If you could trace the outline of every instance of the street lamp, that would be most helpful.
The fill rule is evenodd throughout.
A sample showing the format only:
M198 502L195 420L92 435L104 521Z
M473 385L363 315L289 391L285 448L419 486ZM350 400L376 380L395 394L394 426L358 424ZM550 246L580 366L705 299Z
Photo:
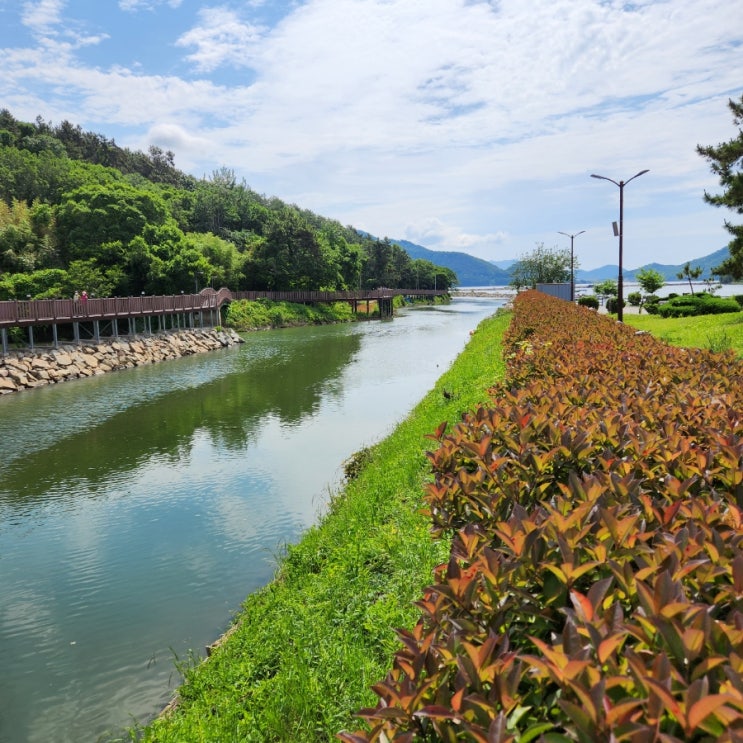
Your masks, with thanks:
M582 234L586 231L582 230L577 233L572 234L559 231L557 233L570 237L571 241L571 290L570 299L573 303L575 296L574 263L574 259L573 244L574 238L581 234Z
M619 242L619 259L618 282L618 291L617 318L621 323L623 320L623 190L625 185L634 179L650 171L646 169L637 173L626 181L617 181L601 175L591 174L591 177L609 181L619 187L620 193Z

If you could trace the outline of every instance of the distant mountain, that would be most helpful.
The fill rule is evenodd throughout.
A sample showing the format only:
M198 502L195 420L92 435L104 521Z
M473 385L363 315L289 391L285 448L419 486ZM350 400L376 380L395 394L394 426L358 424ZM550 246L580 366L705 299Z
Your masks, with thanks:
M459 286L501 286L506 285L511 281L510 273L488 261L475 257L463 252L434 251L408 241L391 239L391 241L403 248L413 260L421 259L451 269L457 276Z
M511 280L509 269L518 261L505 259L497 262L486 261L462 252L434 251L408 241L392 239L390 240L404 249L412 259L423 259L452 270L457 274L459 285L463 287L482 286L507 286ZM685 263L676 265L652 263L633 269L624 268L624 281L635 281L637 272L643 269L654 269L662 275L665 281L678 281L677 274L683 270ZM577 283L594 283L608 279L616 279L618 274L618 265L608 264L592 270L576 270L575 279ZM703 267L702 279L710 277L710 270L718 266L730 256L728 246L708 255L690 261L691 267Z
M647 264L636 269L628 270L624 267L624 281L634 281L639 270L653 269L659 272L667 282L679 280L677 274L682 271L686 262L678 265L673 265L654 263ZM575 278L577 283L594 283L608 279L616 279L618 275L618 265L607 265L590 270L577 269ZM730 256L728 246L706 256L689 261L692 268L701 267L703 271L701 279L709 278L711 269L715 268Z

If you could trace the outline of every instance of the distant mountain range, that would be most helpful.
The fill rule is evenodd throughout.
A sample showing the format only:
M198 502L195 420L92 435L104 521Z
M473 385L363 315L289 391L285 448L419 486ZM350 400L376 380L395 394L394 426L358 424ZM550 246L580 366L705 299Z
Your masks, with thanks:
M651 263L630 271L625 267L623 273L624 281L634 281L639 270L653 269L659 272L667 282L679 280L677 274L682 271L686 262L678 265ZM728 246L708 255L689 261L692 268L701 267L703 271L701 279L710 278L710 271L718 266L730 256ZM616 279L618 275L618 265L607 265L588 271L577 269L576 274L576 283L593 283L607 279Z
M459 286L499 286L508 285L511 280L509 272L488 261L475 257L463 252L434 251L408 241L391 239L391 241L403 248L413 260L421 259L429 261L434 264L448 268L456 274L458 278Z
M435 251L405 240L393 240L392 241L404 249L412 259L423 259L450 269L456 273L461 287L483 286L504 286L509 284L511 280L509 269L517 260L486 261L463 252ZM594 283L608 279L616 279L618 274L618 265L609 264L590 270L577 269L575 277L576 283ZM677 274L683 270L685 263L677 265L669 265L653 263L629 270L624 266L624 281L635 281L637 272L643 269L654 269L660 273L666 281L678 281ZM693 268L702 266L703 272L701 278L709 278L711 269L716 267L729 257L729 249L725 247L715 252L689 262Z

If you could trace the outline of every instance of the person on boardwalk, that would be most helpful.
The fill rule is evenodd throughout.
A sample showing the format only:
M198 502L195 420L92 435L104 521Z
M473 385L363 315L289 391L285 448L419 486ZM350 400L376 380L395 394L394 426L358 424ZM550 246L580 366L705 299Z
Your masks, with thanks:
M80 300L81 300L82 313L86 315L87 315L87 305L88 295L86 290L83 290L81 294Z

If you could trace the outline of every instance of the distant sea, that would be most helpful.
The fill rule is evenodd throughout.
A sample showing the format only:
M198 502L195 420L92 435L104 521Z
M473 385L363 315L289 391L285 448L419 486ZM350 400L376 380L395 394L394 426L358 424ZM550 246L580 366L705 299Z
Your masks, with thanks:
M515 288L508 286L493 286L471 287L460 287L454 292L455 296L487 296L501 298L509 298L516 294ZM688 281L673 281L665 284L656 294L660 297L666 297L673 292L680 295L691 293ZM712 283L713 292L716 296L727 297L738 295L743 295L743 283L721 284ZM594 294L593 284L576 283L575 289L576 297ZM625 298L629 293L641 290L640 284L633 282L624 282L624 292ZM692 282L694 293L699 293L710 289L705 282Z

